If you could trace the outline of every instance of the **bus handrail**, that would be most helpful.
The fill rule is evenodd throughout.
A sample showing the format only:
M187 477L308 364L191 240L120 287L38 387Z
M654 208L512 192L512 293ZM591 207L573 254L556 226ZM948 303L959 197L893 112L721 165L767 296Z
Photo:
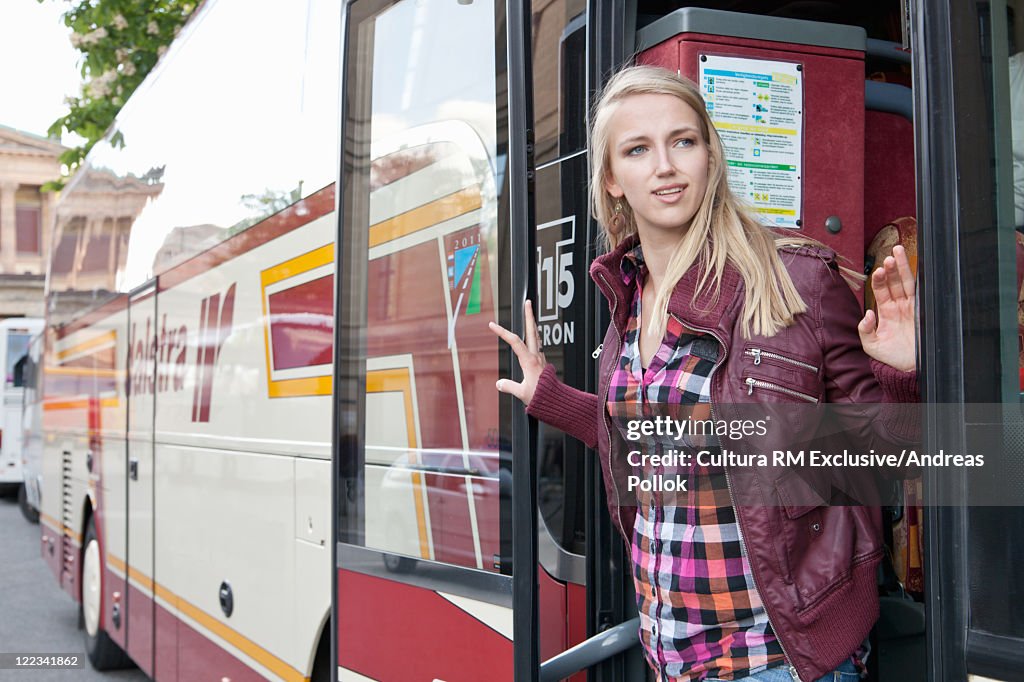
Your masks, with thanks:
M913 123L913 107L914 103L911 89L899 84L867 80L865 84L865 105L866 109L891 113L900 115Z
M870 56L876 57L896 62L910 64L911 62L911 55L909 50L903 48L901 43L870 38L868 38L866 44L866 53Z
M612 627L543 662L540 667L540 682L556 682L623 652L639 643L639 616Z

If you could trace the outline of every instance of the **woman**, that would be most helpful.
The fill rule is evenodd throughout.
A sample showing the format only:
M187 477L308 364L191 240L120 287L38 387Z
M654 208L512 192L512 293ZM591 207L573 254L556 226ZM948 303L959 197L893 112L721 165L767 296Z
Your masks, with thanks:
M796 479L775 468L706 469L686 493L668 499L653 493L629 496L622 483L638 468L612 446L626 438L629 419L677 409L701 419L738 416L737 403L784 404L795 415L797 402L916 402L914 280L901 246L871 277L879 308L860 317L858 303L841 274L833 252L809 240L786 237L764 228L746 214L728 188L724 150L696 86L661 68L632 66L612 77L596 106L591 130L591 206L610 248L591 265L591 276L610 303L612 321L601 349L597 396L561 384L543 358L530 303L526 303L526 341L493 323L492 330L512 346L523 369L523 381L498 380L497 389L520 398L531 415L578 438L599 451L612 520L630 546L645 655L660 680L857 680L856 655L879 613L874 573L882 552L879 510L873 507L800 504L793 502ZM899 441L913 429L888 414L869 426L882 440ZM782 420L786 442L805 442L819 426L809 417ZM755 435L745 441L752 451L769 444Z

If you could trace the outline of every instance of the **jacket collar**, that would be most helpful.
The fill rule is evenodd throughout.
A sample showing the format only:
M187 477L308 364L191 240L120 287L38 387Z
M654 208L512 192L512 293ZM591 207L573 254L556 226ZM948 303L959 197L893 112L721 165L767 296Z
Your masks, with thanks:
M669 312L679 318L686 326L698 329L718 330L722 334L729 335L731 325L724 315L735 302L742 289L742 280L734 267L728 262L723 272L720 293L716 302L712 297L712 288L706 284L694 300L694 294L698 289L702 271L700 267L691 267L679 281L670 299L668 308ZM621 274L622 261L626 254L639 243L638 236L632 235L623 241L613 250L596 258L590 266L590 276L608 300L617 327L621 330L625 328L629 313L629 302L631 293Z

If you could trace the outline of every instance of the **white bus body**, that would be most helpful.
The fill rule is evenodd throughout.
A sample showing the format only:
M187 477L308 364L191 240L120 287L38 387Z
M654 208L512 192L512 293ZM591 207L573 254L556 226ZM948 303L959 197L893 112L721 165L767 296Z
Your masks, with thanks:
M41 363L44 337L42 333L33 336L30 340L24 374L24 387L21 416L22 432L21 436L22 450L23 482L19 497L22 512L30 522L38 522L41 505L42 471L42 406Z
M0 411L0 488L18 489L23 483L22 441L22 404L24 388L24 374L30 339L42 330L43 321L35 318L10 318L0 322L0 356L4 364L4 374L2 388L2 407Z

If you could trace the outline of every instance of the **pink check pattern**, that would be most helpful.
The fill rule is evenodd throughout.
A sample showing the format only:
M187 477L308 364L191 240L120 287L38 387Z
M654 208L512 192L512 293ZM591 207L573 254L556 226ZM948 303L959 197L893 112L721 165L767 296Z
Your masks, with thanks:
M635 473L642 476L686 474L689 490L669 496L640 492L632 546L632 559L643 646L647 658L661 680L739 679L786 663L784 654L771 628L741 542L724 472L695 467L688 471L649 468ZM685 328L679 320L670 316L665 337L647 369L641 366L638 331L642 323L641 292L646 272L639 246L623 259L623 278L636 289L621 355L610 384L608 411L625 438L627 420L648 418L674 410L683 410L695 420L710 418L710 379L718 351L717 341ZM668 447L680 449L681 442L632 442L630 448L650 452ZM689 441L684 445L703 447L718 443Z

